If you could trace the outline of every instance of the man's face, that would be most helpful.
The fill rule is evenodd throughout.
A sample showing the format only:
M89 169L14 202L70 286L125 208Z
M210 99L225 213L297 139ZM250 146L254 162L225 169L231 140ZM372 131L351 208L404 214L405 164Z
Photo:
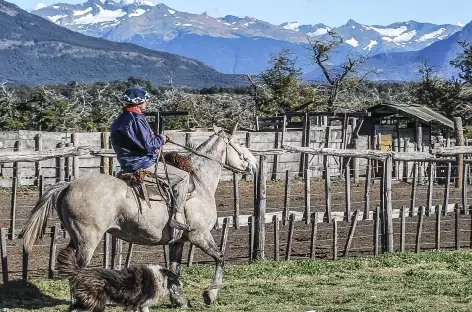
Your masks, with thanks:
M146 109L147 101L144 101L144 102L136 106L142 111L144 111Z

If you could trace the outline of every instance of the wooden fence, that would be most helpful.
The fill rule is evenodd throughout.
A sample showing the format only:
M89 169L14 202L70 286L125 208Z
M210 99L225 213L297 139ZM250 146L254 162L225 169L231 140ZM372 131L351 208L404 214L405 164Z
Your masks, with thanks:
M271 234L273 258L279 261L281 249L285 249L284 259L291 259L295 236L299 227L310 226L309 258L316 257L316 247L319 243L319 233L321 224L331 228L332 258L337 259L341 250L344 257L352 253L352 245L356 238L356 233L360 227L367 226L372 227L371 237L373 254L377 255L382 252L391 252L395 250L395 232L399 237L398 251L406 251L406 224L417 218L415 249L419 253L426 234L424 230L425 218L435 217L434 237L436 250L441 249L442 218L453 215L454 219L454 248L461 249L461 220L470 217L468 191L470 160L465 160L463 167L456 170L463 172L462 184L458 186L461 193L461 200L457 203L450 198L453 167L457 162L457 155L472 154L472 147L437 148L429 152L406 153L402 152L383 152L375 150L353 150L326 148L316 148L293 146L287 144L278 149L264 150L253 150L254 154L260 157L260 170L257 177L253 182L254 195L252 209L249 214L241 214L240 205L241 198L239 194L241 177L234 174L233 184L234 198L234 209L232 215L219 216L217 227L220 232L220 244L222 249L228 250L232 246L226 244L232 235L244 235L247 239L247 255L250 260L268 258L266 241ZM304 193L302 207L291 206L292 197L290 185L295 181L289 170L285 170L285 190L283 196L283 206L276 211L268 212L268 189L270 185L269 157L300 153L319 156L323 158L343 158L345 166L344 176L333 179L328 162L324 161L324 176L322 180L324 191L324 211L313 211L315 204L313 200L312 183L316 183L308 169L304 169L303 184ZM19 232L16 225L17 194L18 190L17 177L20 166L26 163L32 164L51 159L70 164L71 169L63 172L75 173L74 159L81 156L98 157L103 164L103 168L107 168L107 158L113 156L110 150L68 146L57 149L41 150L34 152L15 151L0 153L0 163L14 163L16 173L12 190L10 218L9 227L2 227L0 233L2 268L4 281L8 280L9 265L8 248L14 248L7 242L16 240ZM424 163L428 169L428 176L422 181L417 174L418 170L413 170L413 176L408 178L411 188L409 203L395 208L392 193L396 183L401 183L402 179L394 179L393 168L395 162L412 163L414 168L418 168ZM123 252L123 242L106 235L104 241L103 265L111 267L121 267L122 254L126 254L125 265L129 265L134 251L134 245L128 244L128 252ZM354 180L351 168L353 159L363 158L367 164L364 179L364 190L363 207L354 209L351 194ZM49 276L54 277L54 266L59 237L68 235L55 223L46 233L50 235L49 260ZM344 209L340 210L333 207L333 183L342 180L344 187ZM435 183L439 178L434 166L445 166L444 198L433 198ZM427 185L427 204L418 206L417 197L419 186ZM339 224L344 222L349 224L344 246L340 247ZM22 253L22 278L28 278L29 255ZM382 176L373 177L373 161L379 162L382 169ZM288 227L285 234L285 248L281 242L281 224ZM195 251L191 246L188 252L188 265L192 264ZM377 182L379 186L378 200L373 200L373 186ZM39 183L39 195L42 194L44 183ZM399 223L399 231L394 231L395 223ZM168 253L165 248L164 259L167 259ZM43 181L43 177L39 175L39 182ZM69 175L63 173L64 180ZM433 204L433 199L439 202Z

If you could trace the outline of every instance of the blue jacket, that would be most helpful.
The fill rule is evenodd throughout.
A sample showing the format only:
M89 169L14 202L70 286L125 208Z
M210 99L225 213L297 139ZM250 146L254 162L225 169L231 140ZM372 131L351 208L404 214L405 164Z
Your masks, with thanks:
M162 136L157 136L153 135L152 131L144 115L133 112L122 112L112 124L110 133L112 145L123 172L132 172L141 169L149 168L156 163L157 159L156 149L165 143Z

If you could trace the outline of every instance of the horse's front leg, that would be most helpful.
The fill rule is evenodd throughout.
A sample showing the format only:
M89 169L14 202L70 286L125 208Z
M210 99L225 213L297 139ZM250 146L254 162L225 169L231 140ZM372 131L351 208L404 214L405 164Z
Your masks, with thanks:
M180 278L182 257L184 244L183 242L176 242L170 246L170 270L176 274ZM178 307L183 308L188 308L189 304L188 300L183 297L180 281L176 284L172 284L170 291L170 297L172 304Z
M214 259L216 264L214 277L212 282L208 288L203 292L203 297L205 304L209 305L215 301L217 297L219 291L222 286L223 281L224 265L224 255L216 244L210 232L209 231L205 233L191 232L189 234L189 241L198 247Z

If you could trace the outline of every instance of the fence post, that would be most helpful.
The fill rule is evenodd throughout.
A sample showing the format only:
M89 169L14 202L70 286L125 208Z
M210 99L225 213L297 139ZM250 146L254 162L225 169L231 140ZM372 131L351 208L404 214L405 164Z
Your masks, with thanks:
M369 218L370 206L370 192L371 188L372 170L372 161L371 159L367 159L366 173L365 186L365 193L364 197L365 201L364 215L363 217L365 221Z
M233 225L235 229L239 229L239 218L240 210L239 189L239 183L240 175L236 173L233 173L233 188L234 206L234 210Z
M467 180L468 174L469 164L465 164L464 166L463 164L462 183L462 205L464 210L464 214L467 215L469 214L469 210L467 196L467 188L468 190Z
M52 228L51 238L51 242L49 258L49 268L48 277L49 279L53 279L55 274L55 265L56 257L57 243L58 233L60 228L60 224L55 224Z
M253 256L254 244L254 236L255 227L254 216L249 216L248 221L248 225L249 243L249 257L250 261L252 261L254 260Z
M101 157L101 173L109 175L109 158L107 157ZM106 149L110 148L108 143L110 141L108 140L109 134L106 132L102 132L101 135L101 148Z
M406 228L406 206L402 206L401 211L401 222L400 241L400 250L401 252L405 252L406 240L405 242Z
M419 253L421 248L421 244L422 232L423 225L425 213L425 208L424 206L420 206L419 213L419 219L417 229L416 249L416 253Z
M387 252L394 252L393 235L393 226L392 191L392 182L393 160L393 156L388 156L386 160L386 171L385 169L386 177L385 182L386 184L384 189L385 195L385 203L384 208L386 212L386 216L387 220L386 219L387 248Z
M80 169L79 156L74 156L73 159L73 173L74 179L75 179L79 178L80 174ZM72 142L73 146L77 148L79 146L78 139L79 134L77 133L73 133L72 136Z
M274 246L274 261L279 261L280 253L280 239L279 235L280 227L280 223L277 215L274 215L273 218L274 234L273 232Z
M27 279L28 281L28 269L29 259L29 255L26 250L24 246L23 245L22 260L22 279L26 281Z
M448 207L449 205L449 197L450 183L452 170L452 166L451 162L448 162L447 167L447 172L445 189L443 206L444 210L443 211L444 216L446 216Z
M294 228L294 224L295 218L294 214L290 214L289 221L289 229L288 234L285 260L290 260L292 245L293 236Z
M380 223L380 207L377 206L374 213L374 231L373 238L374 252L374 256L377 257L379 253L379 243Z
M345 173L345 197L346 203L345 220L349 220L351 213L351 180L350 167L349 162L346 162Z
M36 161L38 162L35 162L35 176L37 180L36 181L36 186L39 186L40 182L39 179L42 174L41 162L40 161ZM42 133L38 133L35 137L35 150L37 151L41 151L43 147Z
M7 241L6 235L7 230L4 228L0 228L0 251L2 271L3 284L6 284L8 281L8 267L7 248Z
M287 220L288 222L289 214L290 196L291 182L289 172L289 170L286 170L285 177L284 204L282 216L283 225L286 225Z
M314 213L311 221L312 223L311 235L310 250L310 259L315 259L316 251L316 239L318 224L318 220L317 213Z
M222 233L220 245L220 249L223 254L224 256L225 254L228 237L229 231L229 220L228 218L224 218L223 223Z
M463 130L462 121L461 117L454 117L453 120L454 120L454 124L456 141L456 146L464 146L464 137ZM456 157L457 169L457 177L455 187L458 188L462 186L463 175L464 155L459 153Z
M359 209L356 209L352 217L350 229L349 230L348 239L346 242L345 248L344 251L344 257L346 257L348 255L351 244L354 237L355 232L358 220Z
M267 198L266 195L267 191L266 187L267 177L267 156L261 155L260 157L258 181L258 193L257 207L255 207L254 215L255 217L255 240L253 254L253 258L257 260L266 258L264 252L265 246L265 222L266 202Z
M11 240L15 239L16 235L15 236L16 228L16 217L17 199L18 179L18 175L17 170L12 180L12 186L11 205L10 226L10 232L9 239Z
M310 224L311 212L311 173L309 169L306 169L305 172L305 209L304 216L306 223L306 224Z

